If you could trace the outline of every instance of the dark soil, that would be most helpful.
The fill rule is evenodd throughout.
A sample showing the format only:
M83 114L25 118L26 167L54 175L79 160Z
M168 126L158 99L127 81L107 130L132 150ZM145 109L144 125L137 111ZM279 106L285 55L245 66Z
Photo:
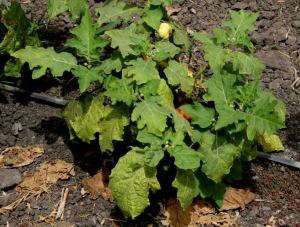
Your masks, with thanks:
M21 203L15 210L0 215L0 226L51 226L43 222L39 222L39 215L47 216L51 213L55 204L60 200L62 188L67 186L70 190L64 214L64 221L57 222L57 226L162 226L159 221L163 218L162 211L165 195L158 195L151 206L139 217L135 221L125 220L116 205L101 198L93 200L81 195L81 179L95 173L103 164L103 160L110 158L97 152L97 146L84 144L79 141L70 141L67 128L60 114L61 108L53 105L26 97L6 92L0 90L0 152L8 147L17 145L21 146L38 145L46 149L45 153L29 166L17 168L22 172L35 172L40 163L48 160L59 159L75 164L75 176L51 186L48 193L43 194L39 200L31 199ZM284 1L270 0L221 0L217 1L209 0L174 0L173 8L183 9L172 17L179 21L187 28L197 32L204 30L211 32L212 27L221 27L221 20L229 20L229 11L242 9L261 13L257 22L257 31L251 33L251 39L254 43L257 50L256 55L266 64L266 69L262 76L261 85L265 90L273 92L275 96L284 102L287 108L287 115L286 128L278 133L285 147L285 151L277 155L300 162L300 87L290 87L295 80L295 72L293 68L300 71L300 0L288 0ZM241 226L300 226L300 170L295 169L260 159L245 165L244 181L236 183L237 187L245 187L250 186L252 191L257 194L257 200L249 204L244 211L239 211L240 216L238 220ZM32 0L22 4L26 14L41 26L40 38L45 46L63 47L69 36L68 30L73 27L74 23L70 21L67 14L63 14L57 18L52 20L47 19L46 7L47 0L36 1ZM72 99L78 97L77 85L67 80L55 81L46 77L32 82L25 79L15 81L15 86L65 99ZM203 58L203 52L199 43L194 45L191 67L197 70L206 64ZM7 205L18 197L13 188L7 188L5 199L0 194L0 207ZM11 129L15 123L20 123L23 127L17 134ZM92 12L100 4L91 0L90 4Z

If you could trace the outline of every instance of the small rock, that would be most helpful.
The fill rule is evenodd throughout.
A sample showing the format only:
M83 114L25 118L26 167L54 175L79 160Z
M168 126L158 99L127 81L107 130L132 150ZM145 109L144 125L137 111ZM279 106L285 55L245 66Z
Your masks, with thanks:
M268 19L269 20L273 19L275 17L275 13L271 11L263 11L261 12L260 13L260 18Z
M269 89L274 90L276 90L280 88L280 82L279 82L276 80L272 81L269 85Z
M285 172L285 167L283 165L280 169L281 172Z
M0 169L0 180L1 178L0 185L0 189L8 188L9 187L13 186L22 182L22 175L19 170L13 169Z
M277 41L283 41L287 39L287 34L288 32L286 28L285 27L281 27L281 28L277 30Z
M231 8L232 9L238 9L238 10L247 8L248 6L248 4L246 3L240 2L238 2L234 4Z
M292 26L296 28L300 28L300 20L296 20L292 21Z
M294 36L288 36L288 38L286 42L286 44L291 45L295 45L297 41L297 38Z
M11 146L15 146L16 139L15 136L11 135L10 134L6 140L10 147Z
M6 145L7 144L6 140L8 137L9 136L2 134L4 133L0 133L0 144L2 145Z
M196 14L196 10L193 8L191 8L190 11L191 13Z
M17 122L13 124L12 127L12 131L13 135L18 135L20 130L21 132L23 129L21 123Z

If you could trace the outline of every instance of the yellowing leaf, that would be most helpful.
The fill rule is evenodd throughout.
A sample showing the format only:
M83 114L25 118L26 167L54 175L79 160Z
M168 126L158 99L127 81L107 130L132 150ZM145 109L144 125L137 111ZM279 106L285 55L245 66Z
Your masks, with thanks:
M261 145L264 152L268 152L284 150L284 148L280 139L277 135L268 135L267 131L266 133L265 131L264 135L262 135L258 133L257 132L254 138L254 141L259 145Z
M113 169L110 177L109 186L111 189L116 202L122 211L125 217L129 217L134 218L144 211L145 208L150 204L148 198L150 189L159 189L160 187L156 177L156 172L157 172L155 167L148 167L144 162L144 156L132 150L127 153L118 162L115 168Z

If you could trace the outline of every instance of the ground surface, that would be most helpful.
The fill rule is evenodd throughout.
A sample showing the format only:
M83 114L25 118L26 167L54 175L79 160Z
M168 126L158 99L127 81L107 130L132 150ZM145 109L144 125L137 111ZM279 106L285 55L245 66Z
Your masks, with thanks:
M5 92L0 90L0 152L8 147L17 145L21 146L38 145L45 148L45 153L29 166L17 168L21 172L34 172L42 162L59 158L67 162L74 163L76 175L67 180L61 181L49 188L49 193L43 194L39 200L31 199L25 202L21 202L15 210L0 215L0 226L50 226L42 222L38 222L40 215L46 216L50 214L55 204L60 200L62 187L68 187L70 191L65 209L64 221L56 224L63 226L161 226L160 222L161 216L159 206L165 196L161 197L135 221L124 220L116 205L101 198L94 200L80 194L81 187L81 180L96 170L95 163L101 166L103 159L108 158L93 152L93 146L83 144L78 141L69 141L67 128L60 115L61 108L24 97ZM241 1L231 0L175 0L173 7L183 9L172 17L178 20L186 27L195 31L206 30L210 32L211 28L220 26L220 21L229 18L229 11L243 9L260 13L259 19L257 23L258 30L251 34L251 38L257 49L256 55L265 63L266 69L262 77L261 86L265 89L272 92L286 104L288 114L286 124L287 128L280 131L279 135L283 142L286 151L278 155L300 161L300 87L291 88L292 84L295 80L293 67L300 72L300 9L298 0L279 1L275 0L245 0ZM300 170L294 169L259 159L245 167L245 179L236 186L250 186L252 191L257 194L257 200L248 205L244 211L239 211L239 222L241 226L300 226ZM32 0L22 4L27 15L40 22L41 30L40 38L46 46L63 46L68 36L68 29L74 25L65 14L54 20L48 20L44 14L47 1L36 1ZM45 79L33 82L18 81L18 86L31 90L66 99L73 98L78 95L77 88L63 81L59 83ZM0 195L0 207L4 206L15 200L18 196L13 187L4 190L6 195ZM193 52L194 70L205 64L203 60L203 53L199 45L195 45ZM91 11L100 4L90 1ZM22 127L16 132L15 127L20 123Z

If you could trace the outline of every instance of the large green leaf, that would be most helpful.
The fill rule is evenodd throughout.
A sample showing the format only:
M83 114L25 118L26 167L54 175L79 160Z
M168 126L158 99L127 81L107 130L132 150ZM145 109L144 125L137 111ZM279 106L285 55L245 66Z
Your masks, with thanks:
M96 81L97 81L100 83L102 83L104 79L104 77L102 73L99 71L101 71L99 66L94 68L88 69L88 68L81 65L80 65L74 70L72 70L73 75L78 78L78 80L80 92L84 92L89 86L91 82Z
M245 13L243 9L238 12L234 11L230 11L231 19L232 20L226 21L222 21L222 24L230 28L230 32L228 32L228 40L234 45L244 45L248 47L249 49L253 49L253 46L249 40L248 36L246 32L249 31L253 31L257 29L254 25L254 24L257 19L259 14L257 13Z
M89 64L93 61L99 61L100 53L98 50L98 48L106 46L109 42L108 40L98 37L95 36L95 32L97 28L97 25L93 23L90 13L89 9L87 9L81 21L80 25L72 29L70 29L70 32L76 36L68 41L67 44L71 47L73 47L77 49L77 56L81 56L86 58Z
M104 108L104 113L105 117L104 118L100 120L100 125L99 129L100 135L99 141L100 147L102 151L108 150L112 151L114 150L113 141L123 141L124 127L128 125L130 120L129 115L129 108L125 105L117 104L119 105L112 106L106 105Z
M167 107L174 108L174 97L172 91L164 79L161 79L160 82L157 93L162 99L159 103L160 104Z
M192 202L195 194L196 188L196 179L194 174L192 170L187 170L177 169L177 173L174 181L172 184L172 186L177 188L178 189L177 194L177 198L180 202L183 210L186 210L188 207Z
M10 54L22 48L23 48L27 45L36 46L40 46L40 42L38 36L38 26L30 21L26 16L19 3L15 1L13 1L9 9L10 10L3 10L1 14L1 21L8 31L0 44L0 54Z
M237 76L234 74L230 74L222 70L222 74L218 73L215 74L204 83L203 86L208 89L208 91L203 97L205 101L213 101L216 103L220 103L224 104L229 105L236 99L236 89L234 85L237 81Z
M215 114L215 110L211 108L205 107L201 104L197 102L193 102L195 103L188 105L184 105L179 108L187 114L187 115L191 116L191 124L195 125L199 125L202 128L206 128L210 126L215 119L214 120Z
M246 53L238 51L234 51L230 54L233 58L233 69L235 70L239 70L239 73L242 74L249 74L253 76L255 78L259 78L262 73L264 69L264 66L260 60Z
M172 147L168 148L168 152L175 158L175 164L178 168L183 169L191 169L198 168L200 165L200 153L191 148L182 146L174 146L176 147Z
M188 65L184 63L178 63L177 61L173 60L172 60L168 62L168 66L164 69L164 72L167 77L168 81L168 83L175 86L179 86L180 89L186 93L187 93L188 96L192 93L194 84L194 79L189 76L188 73Z
M155 49L153 55L153 60L160 62L161 61L165 60L170 57L172 58L177 54L180 52L180 48L177 47L172 43L168 41L164 41L163 39L163 41L159 41L155 43Z
M116 202L118 206L122 211L125 217L134 218L143 212L146 207L150 204L148 199L149 193L149 189L157 190L160 188L159 183L156 178L156 168L147 166L144 162L144 158L143 154L138 153L132 150L126 153L126 155L119 159L118 163L112 171L110 177L109 186L111 189Z
M48 1L47 10L49 18L53 18L57 16L59 14L68 10L69 4L69 0L50 0Z
M198 149L201 154L201 159L203 163L201 170L207 175L207 177L211 179L217 183L221 181L221 180L225 175L229 174L230 170L237 155L237 151L236 147L232 144L227 142L227 138L217 136L209 132L202 135L201 141L202 139L201 147Z
M163 9L161 5L156 6L154 5L150 5L150 6L145 8L144 10L144 14L142 18L147 24L148 25L154 29L154 30L158 30L160 25L160 22L163 16Z
M47 10L49 18L53 18L57 16L59 14L67 11L68 10L69 10L71 14L70 18L72 19L70 20L74 20L83 16L86 10L87 8L88 10L88 5L86 4L86 0L49 0L47 8Z
M166 120L168 113L164 108L157 104L157 102L161 101L161 99L153 96L149 99L141 102L136 103L131 118L133 121L137 121L139 129L143 128L147 124L148 132L160 136L167 126L166 121Z
M136 34L136 26L135 24L131 24L131 25L127 27L124 29L116 29L105 32L105 33L112 38L111 47L114 48L119 47L123 58L130 54L135 55L139 55L140 53L140 48L139 48L143 42L147 47L149 42L146 37L140 34Z
M113 21L120 19L121 19L125 22L124 23L128 22L131 18L133 14L134 14L138 15L142 13L142 10L137 7L136 4L127 4L127 3L116 0L106 0L104 4L99 8L96 9L96 13L100 14L97 24L98 23L100 27L103 23Z
M193 33L193 38L199 41L200 41L205 51L205 53L204 57L209 63L210 67L214 74L215 73L220 73L226 62L228 62L231 60L230 51L223 48L223 46L216 44L212 36L207 33L207 32L203 31L202 33Z
M124 59L119 51L113 51L110 57L111 58L106 59L102 62L101 67L100 65L102 71L106 74L111 74L111 73L114 69L116 72L120 72L121 71L124 64Z
M128 75L129 77L132 76L135 81L139 84L147 83L150 80L159 78L159 73L157 69L156 68L156 62L152 61L146 61L141 58L137 58L137 59L127 62L126 64L131 66L128 71Z
M171 24L173 25L172 27L174 31L173 36L174 43L177 45L184 45L185 47L185 51L189 54L187 55L191 55L191 49L192 45L189 39L189 37L187 33L182 27L183 26L179 26L174 22Z
M112 88L108 90L104 93L107 97L108 96L114 100L121 101L125 103L129 106L133 101L137 100L137 99L134 93L133 86L134 85L126 84L128 83L124 80L118 80Z
M64 71L69 71L77 68L77 61L75 57L71 54L67 53L55 53L53 46L47 49L34 47L30 46L26 46L25 49L22 49L16 52L11 54L13 56L20 59L21 63L28 62L31 70L32 68L33 70L32 78L36 79L42 76L46 73L48 67L51 69L51 72L54 77L58 77L63 75Z

